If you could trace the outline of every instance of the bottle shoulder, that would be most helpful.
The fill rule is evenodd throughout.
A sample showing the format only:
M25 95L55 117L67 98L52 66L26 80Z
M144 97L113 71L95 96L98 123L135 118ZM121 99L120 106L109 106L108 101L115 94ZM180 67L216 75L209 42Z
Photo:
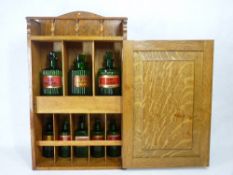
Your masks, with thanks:
M61 74L62 73L61 69L53 69L45 68L44 70L43 68L41 72L44 73L48 73L46 74L53 73L60 73Z
M88 69L72 69L69 71L73 74L76 74L89 75L91 71Z
M76 135L74 136L87 136L88 134L87 130L76 130L74 134Z
M70 135L70 132L68 131L63 131L59 134L62 135Z
M115 131L109 130L107 133L107 135L119 135L121 133L119 131Z
M53 131L47 131L49 130L45 131L44 130L43 135L53 135Z
M98 72L99 75L116 75L120 74L120 70L115 68L109 69L104 68L100 68Z
M92 130L91 134L94 135L104 135L104 133L101 129L100 131Z

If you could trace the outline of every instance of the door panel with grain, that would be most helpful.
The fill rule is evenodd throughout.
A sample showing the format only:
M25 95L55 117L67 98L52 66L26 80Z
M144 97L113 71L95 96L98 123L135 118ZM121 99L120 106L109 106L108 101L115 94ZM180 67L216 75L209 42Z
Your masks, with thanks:
M123 77L123 167L128 168L133 167L137 168L142 167L165 167L188 166L204 166L208 165L209 153L210 103L211 99L212 41L147 41L141 42L125 41L124 46Z

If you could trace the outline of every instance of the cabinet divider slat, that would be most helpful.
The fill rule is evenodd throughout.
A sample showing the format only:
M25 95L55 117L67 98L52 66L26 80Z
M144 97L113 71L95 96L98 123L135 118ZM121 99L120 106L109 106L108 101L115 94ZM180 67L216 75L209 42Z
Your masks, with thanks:
M92 93L94 97L96 95L95 82L95 44L93 40L92 45Z
M73 136L73 118L72 114L69 114L70 123L70 127L71 141L72 141L74 137ZM70 159L72 163L73 161L73 146L71 146L70 151L70 156L71 154Z
M91 136L90 133L91 129L90 118L90 113L88 113L87 118L87 124L88 134L89 142L91 140ZM91 154L90 151L90 146L88 146L88 164L90 161Z
M106 142L107 138L107 115L105 112L104 117L104 126L105 124L104 129L104 133L105 139L104 139ZM107 148L105 145L104 149L105 153L105 158L104 156L105 159L105 163L107 159L107 149L105 148Z
M55 115L54 117L55 114L52 115L53 127L53 140L54 142L56 138L55 135ZM54 165L56 161L56 151L55 150L56 148L53 144L54 158L53 156Z
M62 73L63 89L63 96L68 95L68 87L67 80L68 72L67 74L68 70L68 64L67 51L65 47L65 44L63 40L62 43Z

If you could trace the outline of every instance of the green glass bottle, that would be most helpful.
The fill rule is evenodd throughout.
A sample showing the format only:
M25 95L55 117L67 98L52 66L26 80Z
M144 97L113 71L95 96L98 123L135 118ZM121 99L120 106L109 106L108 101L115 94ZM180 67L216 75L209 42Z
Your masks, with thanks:
M50 117L48 118L46 118L45 126L43 128L42 134L43 140L49 141L53 140L53 125L52 118ZM54 147L50 146L46 146L42 147L42 154L44 157L51 158L54 156Z
M61 131L60 130L59 140L66 141L67 141L71 140L70 129L68 120L66 119L63 124ZM59 148L59 156L65 158L70 157L70 147L68 146L62 146L60 147Z
M84 54L79 54L77 58L74 62L73 68L70 70L69 75L69 94L72 95L90 95L92 94L91 83L91 72L88 67L87 64L86 59L86 55Z
M57 53L52 51L48 53L49 67L41 71L41 95L50 96L57 96L62 95L62 71L59 69L57 64L58 60Z
M74 134L75 138L75 140L81 141L84 140L89 140L88 133L86 127L86 125L85 116L81 116L80 119L80 120L78 124L78 128L75 132ZM86 146L80 146L78 147L74 147L74 156L77 157L88 157L88 147Z
M114 68L113 63L113 53L111 52L106 52L105 56L104 57L104 67L100 69L99 69L97 77L98 90L98 94L101 95L121 95L121 85L120 70Z
M113 118L110 122L109 131L108 129L107 136L107 140L121 140L121 137L120 132L117 128L116 122ZM111 157L119 157L121 154L121 147L119 146L108 146L107 149L107 155Z
M104 140L104 132L101 127L101 123L99 119L95 119L94 127L91 133L91 139L94 140ZM104 157L104 147L102 146L92 146L91 149L91 156L94 157L98 158L100 157Z

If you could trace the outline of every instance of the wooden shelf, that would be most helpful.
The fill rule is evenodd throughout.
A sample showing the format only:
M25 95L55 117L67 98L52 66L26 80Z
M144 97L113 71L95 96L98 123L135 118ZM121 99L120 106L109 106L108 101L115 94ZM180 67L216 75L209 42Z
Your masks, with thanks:
M44 36L37 35L33 35L35 36L31 36L28 38L32 41L42 41L40 42L45 41L123 41L123 37L121 36L77 36L79 35L72 36L74 35L70 36L48 36L42 35Z
M101 140L96 141L92 140L84 141L44 141L40 140L42 141L37 141L37 146L120 146L122 145L122 141L121 140L113 141L105 140L101 141Z
M88 113L120 113L122 112L121 101L121 96L92 96L87 97L62 96L50 97L44 96L37 96L36 99L36 113Z

